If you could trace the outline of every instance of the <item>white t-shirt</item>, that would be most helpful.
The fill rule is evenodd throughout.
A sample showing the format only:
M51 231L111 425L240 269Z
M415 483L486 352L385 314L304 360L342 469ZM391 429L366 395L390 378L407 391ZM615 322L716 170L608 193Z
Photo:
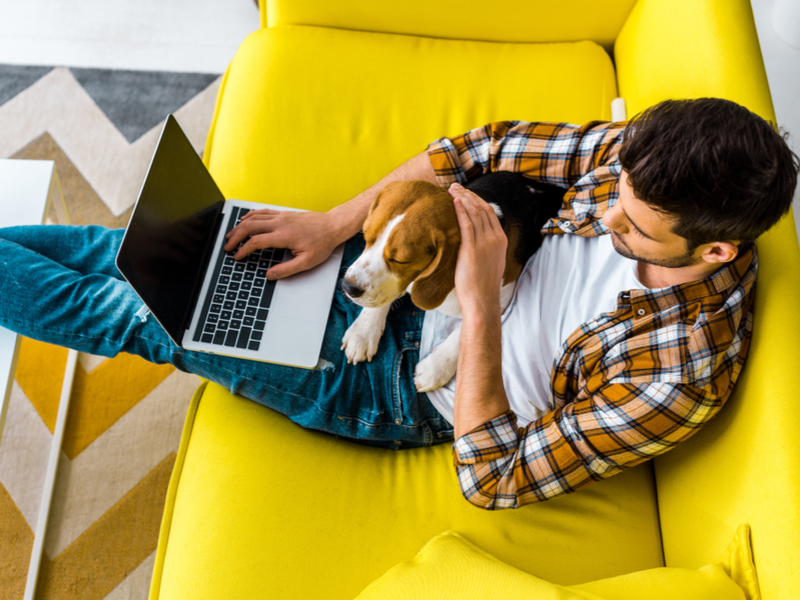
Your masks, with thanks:
M502 357L503 379L511 410L517 415L519 425L524 426L554 409L550 380L552 368L564 342L578 327L603 313L615 310L619 292L644 288L637 278L637 262L623 257L614 250L610 234L592 238L566 234L546 236L541 247L529 260L519 277L515 294L502 319ZM420 359L424 358L462 322L459 318L449 317L437 311L427 311L424 318L420 348ZM452 424L456 376L442 388L426 393L440 413Z

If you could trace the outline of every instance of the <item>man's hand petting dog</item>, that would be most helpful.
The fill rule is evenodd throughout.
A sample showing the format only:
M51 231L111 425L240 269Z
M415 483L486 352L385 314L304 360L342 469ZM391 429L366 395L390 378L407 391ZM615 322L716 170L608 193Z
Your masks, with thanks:
M224 249L229 252L234 249L242 242L247 240L234 256L236 260L243 258L255 250L266 248L288 248L294 257L290 261L273 266L267 273L267 278L271 280L281 279L302 271L308 270L322 263L328 258L339 243L335 235L335 230L329 213L282 211L267 209L252 210L244 215L240 224L227 234L228 241Z
M481 314L489 316L499 314L503 308L501 298L501 287L505 266L508 241L494 208L475 193L454 183L448 191L452 197L461 236L455 267L455 292L464 317ZM451 379L457 368L461 331L459 327L441 344L435 347L429 355L418 363L414 375L415 385L418 391L430 391L440 388Z
M457 184L452 184L448 190L454 199L454 204L461 234L461 242L458 253L455 275L455 289L463 315L478 314L488 315L499 314L501 309L500 292L505 267L508 239L493 208L479 196Z

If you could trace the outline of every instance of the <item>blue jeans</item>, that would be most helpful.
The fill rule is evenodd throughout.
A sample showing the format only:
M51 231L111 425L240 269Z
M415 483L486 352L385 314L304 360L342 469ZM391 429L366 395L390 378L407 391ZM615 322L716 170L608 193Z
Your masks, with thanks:
M299 425L371 445L392 448L427 446L452 440L452 426L437 412L424 393L416 393L412 376L417 361L423 314L405 296L391 312L377 354L371 362L349 365L340 347L343 335L361 310L336 290L321 351L322 367L310 370L186 350L175 345L115 267L114 260L124 231L92 226L44 226L0 228L0 325L27 337L110 358L121 352L135 354L157 364L169 363L182 371L193 373L284 414ZM363 237L359 235L347 241L341 274L364 249Z

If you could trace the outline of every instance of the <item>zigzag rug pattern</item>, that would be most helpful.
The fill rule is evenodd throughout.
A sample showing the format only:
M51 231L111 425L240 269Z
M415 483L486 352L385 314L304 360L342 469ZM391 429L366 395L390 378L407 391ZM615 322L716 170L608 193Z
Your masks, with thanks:
M200 379L126 354L110 359L81 354L76 373L36 597L40 600L68 598L120 600L147 597L167 486L191 395ZM197 151L201 152L211 120L220 77L215 75L14 66L0 65L0 158L55 160L71 223L125 227L167 113L173 112ZM65 349L24 338L0 449L0 600L22 599L67 353Z

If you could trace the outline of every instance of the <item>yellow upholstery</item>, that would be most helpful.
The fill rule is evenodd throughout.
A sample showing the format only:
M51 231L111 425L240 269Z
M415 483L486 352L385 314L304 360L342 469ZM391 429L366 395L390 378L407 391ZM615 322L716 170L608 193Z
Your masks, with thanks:
M506 600L676 600L755 600L758 589L755 579L746 526L742 526L728 549L728 559L698 569L656 568L574 586L560 586L515 568L484 551L456 532L446 532L434 538L411 560L398 564L364 590L355 600L495 600L499 598ZM742 570L731 569L731 564L742 565Z
M414 555L432 536L452 528L505 562L558 583L571 584L659 566L661 561L654 487L650 468L638 468L567 498L514 511L486 512L469 505L460 495L448 446L396 452L360 446L296 426L282 416L211 384L198 391L191 406L176 466L162 528L152 598L199 599L242 598L351 599L393 565Z
M284 26L260 30L250 35L240 48L226 76L219 111L205 158L220 188L229 197L324 211L354 196L440 136L457 134L493 120L543 118L549 120L582 122L597 118L610 119L610 103L617 93L611 59L599 46L589 41L560 44L504 44L442 40L311 27ZM520 74L509 78L509 71Z
M199 389L189 412L160 537L151 598L351 598L390 567L414 555L427 540L446 529L457 531L501 560L544 579L568 585L660 566L695 568L714 562L741 522L750 524L764 599L789 598L800 585L800 574L791 561L800 556L800 463L800 411L794 410L799 331L795 302L800 292L800 256L790 217L759 241L761 264L752 352L730 405L699 434L662 458L564 498L510 512L485 513L468 505L458 494L448 446L395 453L353 445L296 427L281 416L212 385ZM226 196L322 210L349 199L434 140L498 119L584 121L610 118L609 102L620 91L631 115L664 98L713 95L734 99L769 119L774 117L748 0L651 0L604 2L573 0L554 2L419 0L381 4L366 0L262 0L262 29L246 38L223 80L204 158ZM607 52L613 45L616 73Z
M773 109L750 3L742 0L641 0L633 9L614 46L619 92L625 100L631 116L667 98L723 97L738 102L767 119L774 120Z
M325 2L318 0L273 0L262 4L262 23L272 27L290 25L309 25L351 30L390 33L436 38L501 42L527 42L532 43L592 40L610 49L636 0L573 0L569 2L554 2L547 0L494 0L490 9L485 0L407 0L403 2L375 4L374 0L346 0L334 2Z
M726 408L697 436L655 461L665 558L669 566L694 568L709 563L740 523L750 523L763 596L767 599L793 597L800 586L800 573L796 567L800 551L800 411L796 410L800 330L796 301L800 294L800 254L793 220L790 215L759 240L759 270L756 300L756 316L750 354L734 393ZM669 2L646 0L636 6L616 42L615 53L620 93L634 113L671 96L684 97L717 96L737 101L769 121L775 118L749 2L725 0L673 0Z

